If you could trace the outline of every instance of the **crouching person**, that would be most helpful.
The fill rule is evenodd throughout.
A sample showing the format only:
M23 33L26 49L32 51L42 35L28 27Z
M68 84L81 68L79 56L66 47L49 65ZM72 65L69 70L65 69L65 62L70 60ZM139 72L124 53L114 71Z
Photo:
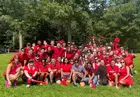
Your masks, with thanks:
M98 76L96 75L96 71L97 70L93 69L92 63L90 61L86 66L85 64L85 68L87 72L87 75L85 79L84 80L85 83L90 84L88 85L92 88L96 88L96 87L98 84Z
M39 69L38 76L40 81L45 82L46 82L47 85L48 82L48 78L47 80L48 72L48 66L46 62L46 59L42 59L42 61L39 67ZM42 83L39 84L42 85Z
M38 70L34 65L33 60L29 60L28 64L29 65L25 66L24 71L24 73L22 77L23 81L26 82L27 85L26 86L27 88L31 86L29 85L33 85L37 84L33 81L37 79L37 76Z
M79 64L77 60L76 60L74 65L72 67L72 75L73 85L75 86L79 85L77 84L80 83L80 86L83 87L85 85L84 80L87 74L86 70L85 70L84 66L80 65Z
M52 58L51 61L51 62L48 67L49 77L50 81L50 85L52 85L54 81L58 84L61 84L61 68L60 64L58 64L56 63L56 59Z
M7 67L6 72L4 74L6 82L5 81L5 86L8 88L12 86L12 85L15 86L16 86L21 73L21 66L19 62L19 59L18 58L14 58L14 60L9 63Z

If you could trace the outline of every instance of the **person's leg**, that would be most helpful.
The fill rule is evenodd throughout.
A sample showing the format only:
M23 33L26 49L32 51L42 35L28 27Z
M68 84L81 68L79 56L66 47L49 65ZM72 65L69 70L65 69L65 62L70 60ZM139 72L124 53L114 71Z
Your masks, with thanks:
M55 79L55 80L57 84L61 84L61 78L59 77Z
M18 80L21 72L20 68L18 68L16 74L12 75L14 74L10 74L9 77L9 78L11 81Z
M75 86L76 84L76 82L77 76L74 72L72 75L72 79Z
M45 73L41 73L39 76L39 80L42 81L44 81L45 77Z
M53 83L54 73L55 72L50 72L49 76L50 78L50 83Z

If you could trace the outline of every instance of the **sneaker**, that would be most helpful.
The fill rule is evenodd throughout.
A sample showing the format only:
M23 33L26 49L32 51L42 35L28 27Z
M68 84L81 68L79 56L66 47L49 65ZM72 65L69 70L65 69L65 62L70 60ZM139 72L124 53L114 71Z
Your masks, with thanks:
M26 88L29 88L31 86L28 84L27 83Z
M131 84L130 86L129 84L129 88L132 88Z
M9 86L8 81L6 81L5 84L6 88L10 88L10 84Z

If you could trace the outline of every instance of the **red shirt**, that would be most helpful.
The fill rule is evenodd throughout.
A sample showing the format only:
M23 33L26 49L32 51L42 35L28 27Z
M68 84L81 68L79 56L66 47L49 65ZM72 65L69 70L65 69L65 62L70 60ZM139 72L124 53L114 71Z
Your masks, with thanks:
M113 66L108 65L110 66L107 66L107 74L111 75L118 74L119 70L118 66L116 66L116 65L112 67Z
M39 57L41 61L43 58L47 58L47 54L45 53L39 53Z
M34 51L37 52L42 48L44 47L41 45L37 45L34 47Z
M24 64L24 60L28 60L28 58L27 54L20 55L22 54L20 52L18 55L19 59L19 63L20 61L23 66Z
M62 64L61 67L63 72L71 72L72 66L71 64Z
M35 55L33 54L29 54L28 52L27 56L29 60L32 59L36 58L35 57Z
M48 68L50 68L52 70L57 69L55 70L60 70L61 69L61 65L56 63L56 64L57 65L49 64Z
M128 54L124 59L126 63L127 66L129 66L133 64L133 60L134 56L132 54Z
M34 64L36 68L40 68L38 67L42 64L40 63L42 62L34 60Z
M31 75L36 74L34 73L38 71L39 70L35 67L31 68L29 66L25 66L24 71L27 71L29 75Z
M62 48L54 47L53 49L54 53L53 53L52 57L57 59L58 57L63 55L64 51L64 49Z
M64 52L63 55L65 57L69 60L71 60L74 56L75 55L71 52Z
M47 63L44 67L42 63L41 62L41 65L39 67L39 71L42 72L48 72L48 67Z

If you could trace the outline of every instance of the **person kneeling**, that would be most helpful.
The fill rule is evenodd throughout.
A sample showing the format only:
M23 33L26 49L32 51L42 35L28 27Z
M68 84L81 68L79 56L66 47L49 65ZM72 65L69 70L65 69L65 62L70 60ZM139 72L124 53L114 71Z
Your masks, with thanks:
M8 88L12 86L12 85L16 86L17 84L17 82L20 76L21 72L21 65L19 63L19 59L18 58L14 58L14 60L8 64L6 71L5 73L4 71L5 81L6 79L5 86Z
M48 66L46 62L46 59L42 59L42 62L40 66L39 65L39 69L38 76L40 81L45 82L46 82L46 85L48 83L48 79L46 78L48 75ZM39 84L42 85L42 83Z
M37 76L38 70L34 65L33 60L29 60L28 64L29 65L25 66L24 71L24 73L22 77L23 81L26 82L27 85L26 86L27 88L31 86L29 85L33 85L37 84L33 81L37 79Z

